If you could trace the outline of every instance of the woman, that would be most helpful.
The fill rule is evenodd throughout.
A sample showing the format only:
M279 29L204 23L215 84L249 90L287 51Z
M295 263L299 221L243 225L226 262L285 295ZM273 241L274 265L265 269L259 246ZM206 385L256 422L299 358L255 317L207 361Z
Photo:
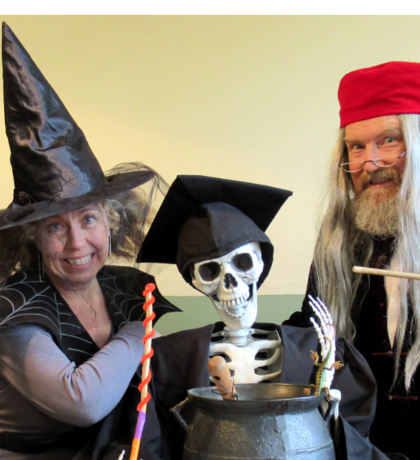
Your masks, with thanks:
M11 162L15 181L14 202L0 215L0 277L3 282L0 291L0 459L76 459L102 458L112 441L130 442L129 419L124 416L127 404L135 408L139 396L135 374L142 355L144 329L141 322L144 286L154 278L133 268L104 266L112 253L130 259L137 253L151 201L159 181L157 174L145 166L132 171L114 170L111 176L105 177L82 132L11 30L3 23L3 69L6 130L11 150ZM155 311L157 316L176 309L155 290ZM149 195L138 190L145 182L152 186Z

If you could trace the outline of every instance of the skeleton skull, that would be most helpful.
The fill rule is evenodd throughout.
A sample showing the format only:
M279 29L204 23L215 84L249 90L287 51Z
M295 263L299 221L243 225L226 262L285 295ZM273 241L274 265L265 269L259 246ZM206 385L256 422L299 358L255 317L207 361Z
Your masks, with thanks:
M256 284L264 268L259 242L253 242L240 247L221 257L196 263L191 271L193 285L200 291L209 297L216 308L222 320L231 331L240 330L251 327L255 320L257 313L257 294Z

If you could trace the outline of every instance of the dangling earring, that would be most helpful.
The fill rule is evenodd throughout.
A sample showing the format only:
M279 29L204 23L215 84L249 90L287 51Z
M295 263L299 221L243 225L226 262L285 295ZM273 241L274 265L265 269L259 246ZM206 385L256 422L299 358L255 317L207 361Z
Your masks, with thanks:
M109 248L108 257L110 258L112 254L111 239L111 232L109 235ZM112 262L110 261L109 265L112 265Z
M38 251L38 264L39 278L39 282L41 282L43 281L44 271L42 256L39 250Z

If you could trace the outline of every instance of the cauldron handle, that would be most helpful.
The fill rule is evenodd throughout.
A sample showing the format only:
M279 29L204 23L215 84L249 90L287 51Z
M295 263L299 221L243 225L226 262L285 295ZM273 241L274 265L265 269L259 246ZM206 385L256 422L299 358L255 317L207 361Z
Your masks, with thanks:
M334 398L331 398L328 402L327 398L325 401L327 404L327 408L326 406L325 412L325 414L323 410L323 415L324 421L328 424L331 419L334 413L334 411L336 407L339 402L339 400Z
M181 411L185 404L188 403L188 396L186 399L178 404L169 410L171 411L174 415L178 422L182 427L187 434L189 434L190 430L190 428L187 424L183 417L181 415Z

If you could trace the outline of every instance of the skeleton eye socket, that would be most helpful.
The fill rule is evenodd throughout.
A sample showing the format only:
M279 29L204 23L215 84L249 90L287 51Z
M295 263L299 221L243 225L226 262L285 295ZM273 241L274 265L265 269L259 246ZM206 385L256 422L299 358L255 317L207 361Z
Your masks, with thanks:
M253 262L251 257L249 253L245 253L243 254L239 254L233 257L231 262L234 267L239 271L243 271L244 272L249 270L253 268Z
M201 278L205 281L211 281L217 278L220 274L221 270L219 264L215 262L210 262L200 266L198 269Z

